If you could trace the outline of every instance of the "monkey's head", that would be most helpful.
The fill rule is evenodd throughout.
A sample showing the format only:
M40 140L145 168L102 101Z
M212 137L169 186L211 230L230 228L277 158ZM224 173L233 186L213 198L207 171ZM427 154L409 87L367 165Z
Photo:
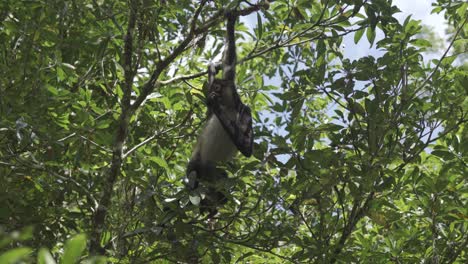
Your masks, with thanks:
M229 80L219 79L214 79L214 80L209 88L208 94L207 98L208 104L216 102L220 105L223 105L227 107L234 106L235 104L234 100L236 99L236 90L234 82Z

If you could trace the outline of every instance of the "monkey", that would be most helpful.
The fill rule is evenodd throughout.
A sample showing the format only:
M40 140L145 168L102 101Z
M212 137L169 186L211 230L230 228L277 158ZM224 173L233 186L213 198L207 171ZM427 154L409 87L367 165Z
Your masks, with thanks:
M252 156L253 146L252 113L249 107L242 103L240 96L237 92L235 83L236 67L235 25L238 15L233 11L228 11L224 14L227 20L226 26L225 47L222 60L222 68L223 72L222 79L215 78L217 65L211 63L208 68L208 92L206 97L207 111L207 121L198 138L186 171L186 185L191 190L195 190L201 181L208 183L206 197L201 201L200 206L208 208L209 214L212 216L217 213L216 206L226 202L226 196L215 188L216 181L227 178L227 173L216 166L232 160L238 150L246 157Z

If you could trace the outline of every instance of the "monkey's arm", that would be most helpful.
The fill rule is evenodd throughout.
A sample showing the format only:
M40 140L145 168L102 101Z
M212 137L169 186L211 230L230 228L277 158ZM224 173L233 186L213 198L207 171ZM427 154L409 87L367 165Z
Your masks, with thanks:
M253 143L252 118L251 111L249 107L243 104L237 92L235 84L236 63L237 63L235 35L235 25L238 15L231 11L226 13L227 22L226 27L225 48L223 56L223 80L210 78L209 83L210 87L207 99L208 108L216 115L227 133L240 152L247 157L251 156ZM212 69L210 73L214 73Z
M236 69L237 57L236 53L235 34L235 27L237 16L234 12L231 11L226 13L227 21L226 27L225 48L223 56L223 79L235 82Z

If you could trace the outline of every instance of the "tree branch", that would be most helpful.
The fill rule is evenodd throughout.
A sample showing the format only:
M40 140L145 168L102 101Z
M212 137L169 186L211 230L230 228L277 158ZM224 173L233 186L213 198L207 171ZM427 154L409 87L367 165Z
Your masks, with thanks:
M339 254L340 254L344 247L347 240L354 230L355 226L361 218L365 216L370 202L374 197L374 192L370 192L363 205L359 207L358 202L360 201L356 201L351 213L349 217L349 221L344 227L339 241L335 248L333 255L331 256L330 263L335 263Z
M310 42L314 40L330 38L327 36L323 37L322 35L317 37L310 38L294 43L277 43L272 45L257 53L252 53L238 61L235 65L241 64L260 56L273 50L282 48L295 46L300 45L306 42ZM201 72L185 75L180 75L164 81L157 82L156 86L161 85L167 85L176 82L194 79L205 75L209 72L207 70ZM364 28L367 26L363 26L358 28L350 30L338 35L338 37L346 35ZM218 63L217 65L222 65ZM337 36L333 36L333 38L335 37Z
M123 159L127 158L129 155L138 149L143 146L162 135L167 133L184 125L193 113L193 110L191 109L186 116L183 121L175 126L172 127L160 132L156 132L151 136L147 138L135 146L133 147L123 155Z
M155 88L162 85L166 85L177 81L193 79L207 74L207 71L183 76L177 76L169 80L157 82L159 75L166 69L168 65L174 61L178 56L186 50L193 39L198 35L204 33L216 24L219 23L219 19L224 17L226 10L222 9L219 10L199 28L196 27L196 23L203 7L207 1L203 0L197 10L196 10L190 26L190 30L186 38L174 50L170 55L158 63L155 70L148 81L144 85L141 93L132 105L132 109L135 110L141 105L150 93L152 93ZM265 2L240 10L234 12L239 16L246 16L263 8L267 9L269 5L265 0Z
M223 13L222 11L218 11L215 15L206 22L205 25L198 29L196 28L196 24L199 15L207 0L203 0L199 7L196 11L194 16L191 22L190 29L187 36L174 50L171 54L164 59L159 61L156 66L156 68L152 74L149 80L144 84L140 94L132 105L130 110L133 112L144 102L149 94L153 92L154 88L161 84L156 82L160 75L179 55L185 51L192 40L195 36L205 31L213 25Z
M468 18L465 18L465 19L456 32L452 40L442 56L439 60L433 71L430 74L423 82L418 88L416 88L412 95L409 97L408 101L411 101L421 89L425 88L424 87L427 83L432 77L439 68L442 62L447 56L447 55L461 31L462 31L468 19Z
M183 75L177 76L173 78L163 81L157 82L161 85L167 85L175 82L188 80L195 79L202 76L206 75L208 72L206 69L205 71L197 73L187 75Z
M137 1L131 1L130 6L127 30L124 40L124 68L125 82L123 86L122 85L124 92L121 104L121 113L118 122L118 129L117 129L113 145L112 158L109 171L105 178L104 184L102 190L102 195L99 201L93 217L93 223L91 232L90 253L94 255L97 254L104 254L105 249L100 245L101 238L105 225L105 219L109 208L111 204L111 200L113 192L114 185L121 171L123 146L128 133L128 126L131 114L130 107L130 100L132 89L134 74L132 67L133 41L133 32L135 28L137 13Z

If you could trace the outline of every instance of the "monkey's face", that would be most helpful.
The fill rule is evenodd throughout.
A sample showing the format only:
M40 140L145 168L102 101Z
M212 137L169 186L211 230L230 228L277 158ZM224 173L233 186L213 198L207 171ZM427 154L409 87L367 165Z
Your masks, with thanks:
M233 100L235 89L234 85L231 81L219 79L215 79L212 84L209 90L208 97L208 102L215 102L221 105L228 106L234 104Z

